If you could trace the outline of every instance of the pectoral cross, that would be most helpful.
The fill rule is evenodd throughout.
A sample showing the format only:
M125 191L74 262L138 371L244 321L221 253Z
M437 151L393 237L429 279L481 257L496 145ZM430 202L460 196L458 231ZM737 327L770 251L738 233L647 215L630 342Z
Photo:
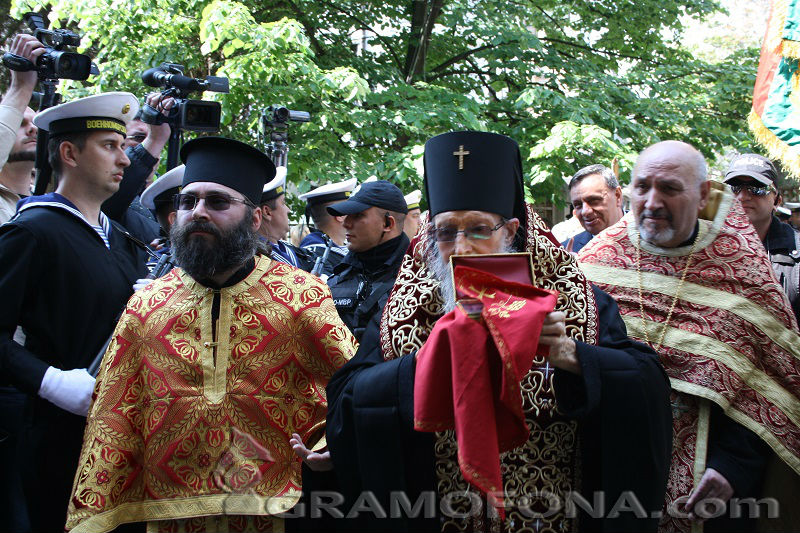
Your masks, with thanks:
M554 373L554 369L549 365L549 361L546 361L545 365L543 366L536 366L532 369L540 371L544 373L545 381L549 381L550 374Z
M471 153L468 151L464 150L464 145L460 145L458 151L453 152L453 155L458 157L459 159L459 170L463 170L464 166L464 156L468 155Z

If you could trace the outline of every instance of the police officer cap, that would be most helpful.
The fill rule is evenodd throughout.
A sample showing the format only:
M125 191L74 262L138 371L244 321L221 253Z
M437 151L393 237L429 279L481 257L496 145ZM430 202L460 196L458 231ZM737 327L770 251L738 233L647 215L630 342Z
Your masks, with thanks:
M344 181L328 184L322 186L314 189L306 193L299 195L299 199L306 201L309 206L330 202L344 200L348 198L356 186L358 182L356 178L352 178Z
M747 176L765 185L770 185L777 184L779 175L773 163L767 158L757 154L748 153L739 155L732 160L725 175L725 183L742 176Z
M424 185L431 216L444 212L460 210L475 210L495 213L507 219L517 217L524 227L526 219L520 154L518 144L509 137L488 132L462 131L439 135L426 142L424 154Z
M788 202L786 202L782 205L787 208L792 212L799 211L800 211L800 203Z
M376 207L390 211L406 214L408 210L402 191L396 185L384 180L363 183L358 192L345 201L334 204L327 207L328 212L333 216L349 215L362 212L371 207Z
M219 137L200 137L187 142L180 151L180 156L186 167L183 180L183 187L193 182L208 182L217 183L231 188L241 193L254 205L259 205L263 188L266 183L274 178L276 171L274 164L268 156L259 150L247 144L231 139Z
M140 200L143 206L151 210L155 210L158 205L166 203L172 204L174 195L179 193L185 170L185 165L179 165L169 171L155 180L151 185L147 187L141 195Z
M276 174L274 178L263 187L260 203L262 205L271 200L285 193L285 184L287 173L287 169L284 165L276 168Z
M111 92L82 98L46 109L35 116L33 122L40 129L48 131L51 136L63 134L97 130L102 131L114 131L126 136L126 123L134 117L139 109L139 102L133 94L126 92Z
M409 211L415 209L420 209L420 204L422 193L418 189L413 191L407 195L405 195L405 200Z

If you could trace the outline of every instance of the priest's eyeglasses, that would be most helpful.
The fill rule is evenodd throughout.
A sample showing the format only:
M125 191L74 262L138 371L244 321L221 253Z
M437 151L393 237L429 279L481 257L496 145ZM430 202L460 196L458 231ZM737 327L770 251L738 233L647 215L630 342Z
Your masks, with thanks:
M444 227L432 228L430 233L437 242L451 242L455 241L459 233L463 233L465 238L471 240L485 240L490 239L493 233L505 225L508 221L504 220L493 227L486 225L479 225L461 230L459 230L454 227Z
M214 211L224 211L230 208L232 202L239 202L253 207L252 203L245 198L241 199L232 197L221 193L213 193L203 196L199 196L189 193L179 193L174 196L174 205L176 210L194 210L200 200L204 200L207 208Z
M777 192L773 186L769 185L758 186L750 185L734 184L730 184L731 191L735 195L737 195L744 190L749 194L753 196L763 197L767 195L771 192Z

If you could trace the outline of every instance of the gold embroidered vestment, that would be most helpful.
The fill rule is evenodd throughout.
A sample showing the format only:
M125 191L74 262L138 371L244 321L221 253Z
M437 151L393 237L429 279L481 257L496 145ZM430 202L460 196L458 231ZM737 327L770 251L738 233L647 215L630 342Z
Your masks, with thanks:
M284 512L297 502L301 488L300 463L288 443L291 433L299 433L306 443L314 444L322 434L327 408L325 389L328 378L354 354L357 343L339 318L326 285L312 275L259 255L254 270L243 281L218 291L220 314L213 332L211 312L216 291L204 287L178 268L132 296L111 341L99 374L69 508L67 530L105 532L124 522L185 519L217 515L251 515L250 524L261 522L269 529L268 515Z

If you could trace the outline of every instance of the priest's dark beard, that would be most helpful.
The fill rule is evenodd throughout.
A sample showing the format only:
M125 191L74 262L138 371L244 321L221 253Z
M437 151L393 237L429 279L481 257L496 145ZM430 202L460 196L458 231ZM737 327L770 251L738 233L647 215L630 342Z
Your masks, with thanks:
M208 280L216 274L232 270L243 265L255 255L258 237L252 229L253 213L252 209L248 209L240 223L229 230L222 231L209 222L192 220L182 225L177 223L172 226L170 233L171 246L178 265L196 280ZM204 231L214 236L213 241L201 236L189 237L193 231Z

